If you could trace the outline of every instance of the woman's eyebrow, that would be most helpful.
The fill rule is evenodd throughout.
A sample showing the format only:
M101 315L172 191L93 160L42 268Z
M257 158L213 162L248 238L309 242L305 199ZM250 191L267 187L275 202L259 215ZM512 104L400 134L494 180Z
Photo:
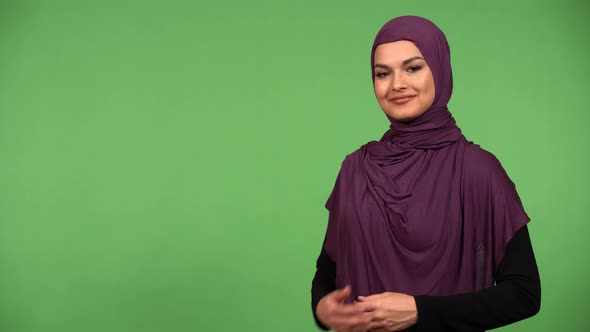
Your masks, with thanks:
M424 60L422 57L418 56L414 56L414 57L409 58L403 61L402 64L404 65L409 63L415 60L421 59Z
M402 61L402 65L405 65L411 62L419 59L424 60L422 57L418 56L413 56L415 57L412 57ZM387 69L391 68L389 66L384 64L378 64L380 63L376 64L375 63L375 67L385 68Z

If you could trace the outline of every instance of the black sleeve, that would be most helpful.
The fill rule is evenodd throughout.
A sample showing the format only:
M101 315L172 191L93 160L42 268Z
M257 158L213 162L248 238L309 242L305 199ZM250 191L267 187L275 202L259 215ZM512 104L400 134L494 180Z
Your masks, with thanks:
M436 331L478 332L507 325L534 315L540 310L541 293L540 280L534 254L526 225L517 231L507 246L504 257L495 275L496 285L476 292L470 293L446 296L415 296L418 314L417 332Z
M418 324L414 326L412 330L419 332L451 331L456 332L478 332L499 327L530 317L539 311L541 298L540 279L527 227L523 226L508 243L504 257L495 275L496 285L473 293L445 296L415 296L418 313ZM322 246L322 250L316 264L317 269L312 284L312 309L316 322L321 329L328 329L318 321L315 311L318 302L324 296L335 289L335 264L326 253Z
M316 312L317 305L321 298L336 289L335 284L336 266L335 264L325 251L323 244L322 247L321 252L316 262L316 272L312 282L311 298L312 300L312 310L317 326L323 330L329 330L329 328L322 324L318 319ZM324 243L325 245L325 238Z

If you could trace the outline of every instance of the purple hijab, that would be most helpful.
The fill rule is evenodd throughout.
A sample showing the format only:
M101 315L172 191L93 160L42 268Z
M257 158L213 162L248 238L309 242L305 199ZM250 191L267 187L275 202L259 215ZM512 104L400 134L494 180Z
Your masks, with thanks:
M513 184L497 159L490 153L465 139L447 108L452 92L452 76L449 47L443 32L429 20L415 16L400 16L386 23L377 34L371 52L371 73L373 74L373 56L377 45L402 40L410 40L419 48L432 72L435 84L435 96L432 106L423 114L410 122L401 122L389 117L390 128L380 140L367 143L345 158L326 206L330 213L326 235L325 250L336 263L336 287L341 288L348 284L352 286L352 293L346 302L350 302L359 295L369 295L390 291L416 295L446 295L470 292L493 285L493 275L503 256L506 245L517 230L529 221Z

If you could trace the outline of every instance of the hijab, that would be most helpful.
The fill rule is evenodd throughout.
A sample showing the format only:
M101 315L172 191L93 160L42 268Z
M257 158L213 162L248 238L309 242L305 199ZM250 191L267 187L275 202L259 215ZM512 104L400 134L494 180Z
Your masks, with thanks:
M379 141L371 141L345 157L326 206L330 213L324 246L326 252L336 264L336 284L338 288L351 284L352 290L348 303L360 295L365 296L389 291L417 295L448 295L472 291L493 285L493 274L502 259L506 245L516 231L529 220L522 206L514 185L494 155L484 150L463 136L447 106L451 96L453 84L449 46L443 33L432 21L416 16L401 16L388 21L377 33L371 52L371 72L374 81L374 66L373 59L376 47L385 43L408 40L417 46L431 70L435 85L435 95L432 105L418 118L406 122L398 121L388 116L391 125Z

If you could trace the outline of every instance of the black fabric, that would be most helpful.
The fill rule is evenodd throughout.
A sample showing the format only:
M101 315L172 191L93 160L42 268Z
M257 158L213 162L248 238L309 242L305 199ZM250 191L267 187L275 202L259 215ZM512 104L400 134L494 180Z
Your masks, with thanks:
M421 295L415 296L418 314L418 323L409 330L417 332L479 332L507 325L534 315L540 310L541 290L539 274L527 227L526 225L518 230L508 244L504 257L495 274L495 286L483 289L476 292L446 296L433 296ZM316 263L316 272L312 282L312 311L318 327L324 330L329 330L318 319L316 315L316 307L321 298L335 289L335 264L326 253L323 247Z
M324 247L326 240L325 238L322 247L321 252L316 262L316 272L312 282L312 310L314 318L318 327L323 330L328 330L330 329L320 322L316 314L316 309L319 301L326 295L336 289L335 284L336 267L335 263L327 254Z

